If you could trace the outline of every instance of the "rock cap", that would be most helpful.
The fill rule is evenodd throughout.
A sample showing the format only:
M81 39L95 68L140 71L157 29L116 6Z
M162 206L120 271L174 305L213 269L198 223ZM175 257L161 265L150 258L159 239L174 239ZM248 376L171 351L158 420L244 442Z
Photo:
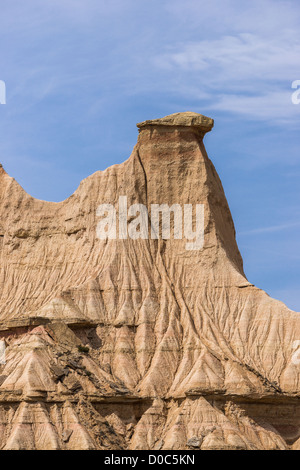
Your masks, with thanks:
M169 115L159 119L148 120L138 123L137 126L140 132L144 128L150 126L156 126L179 127L184 127L195 128L203 134L212 130L214 124L214 120L201 114L193 112L181 112Z

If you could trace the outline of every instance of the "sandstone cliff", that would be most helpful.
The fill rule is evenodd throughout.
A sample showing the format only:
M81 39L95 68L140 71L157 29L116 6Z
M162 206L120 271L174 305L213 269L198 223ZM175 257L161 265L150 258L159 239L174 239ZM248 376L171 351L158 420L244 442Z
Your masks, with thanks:
M203 136L213 127L213 120L194 113L179 113L165 118L140 123L138 141L129 159L124 163L94 174L83 181L71 197L58 204L33 199L0 166L0 339L6 343L6 363L0 366L0 449L7 449L300 449L300 428L299 393L300 366L295 349L300 339L300 316L248 282L244 274L242 260L235 239L235 229L220 180L204 149ZM143 204L150 210L151 204L204 204L204 247L200 250L186 250L186 239L130 239L100 240L96 235L98 205L103 204L118 206L120 196L127 196L128 205Z

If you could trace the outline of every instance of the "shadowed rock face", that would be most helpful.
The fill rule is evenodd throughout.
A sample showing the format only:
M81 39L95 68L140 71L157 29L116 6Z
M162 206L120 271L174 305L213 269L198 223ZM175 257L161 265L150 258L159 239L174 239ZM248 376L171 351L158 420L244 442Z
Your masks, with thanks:
M178 113L164 118L140 123L138 141L129 159L121 165L115 165L84 180L70 198L60 203L43 202L32 198L0 166L0 339L6 343L6 364L0 365L0 449L274 449L300 448L299 373L297 342L300 338L300 316L248 282L244 275L242 261L235 239L235 229L221 183L204 147L203 136L214 127L212 119L194 113ZM98 205L108 203L118 207L119 196L127 196L128 206L138 203L146 205L150 213L152 204L204 204L204 249L191 251L186 249L186 240L138 239L99 240L96 235Z

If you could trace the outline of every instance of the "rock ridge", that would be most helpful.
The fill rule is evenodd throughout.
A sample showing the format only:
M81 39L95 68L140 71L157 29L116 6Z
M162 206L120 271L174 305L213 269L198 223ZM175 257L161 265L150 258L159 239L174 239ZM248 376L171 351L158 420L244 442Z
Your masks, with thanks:
M0 340L5 346L5 357L0 366L0 449L300 449L300 442L298 341L300 337L300 316L249 282L243 272L243 262L236 242L234 225L221 182L204 146L203 136L213 128L213 120L196 113L186 112L138 123L138 140L129 159L84 179L73 195L61 203L50 203L32 198L0 167ZM121 195L126 196L129 206L139 203L149 209L154 204L204 204L204 246L200 251L187 251L185 239L98 239L96 232L98 222L97 209L100 204L112 204L117 210Z

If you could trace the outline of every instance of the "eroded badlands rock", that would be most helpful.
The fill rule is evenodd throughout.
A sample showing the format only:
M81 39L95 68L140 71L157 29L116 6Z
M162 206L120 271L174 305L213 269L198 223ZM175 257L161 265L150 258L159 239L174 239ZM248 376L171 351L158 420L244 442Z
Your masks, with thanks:
M0 166L0 340L6 341L6 364L0 365L0 449L275 449L300 448L299 373L297 342L300 338L300 316L248 282L244 275L242 261L235 239L235 230L220 180L206 153L202 138L213 126L212 119L193 113L179 113L139 124L139 138L132 154L126 162L96 173L83 181L72 197L58 204L33 199ZM139 203L150 209L151 204L204 204L204 249L192 251L186 250L186 240L138 239L99 240L96 235L97 207L101 204L113 204L117 209L120 196L127 196L128 205Z

